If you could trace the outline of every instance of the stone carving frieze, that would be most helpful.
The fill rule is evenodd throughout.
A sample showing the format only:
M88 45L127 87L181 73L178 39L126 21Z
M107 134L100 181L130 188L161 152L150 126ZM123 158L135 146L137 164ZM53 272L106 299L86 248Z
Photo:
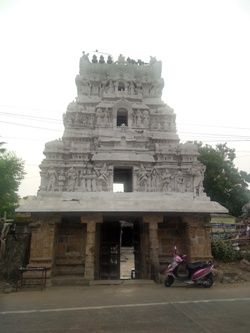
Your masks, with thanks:
M165 168L145 167L142 163L139 168L135 170L135 173L137 181L137 191L142 192L178 192L182 193L189 192L193 192L193 196L199 196L203 195L203 184L204 174L205 168L201 165L195 165L191 168L187 168L184 170L180 170L176 169L172 170Z
M96 126L99 127L109 127L113 126L113 112L111 108L102 108L98 107L96 110Z
M136 128L145 128L145 129L149 128L150 124L150 117L149 112L150 111L146 110L133 109L132 118L132 126Z
M108 167L106 163L95 166L89 163L85 163L82 167L70 167L66 169L62 169L50 168L45 172L41 172L41 177L42 179L40 189L41 191L54 192L61 192L65 191L70 192L85 192L106 191L110 191L112 187L112 168Z
M63 121L65 128L78 128L80 127L93 128L94 126L95 115L91 113L75 112L67 112L63 117Z

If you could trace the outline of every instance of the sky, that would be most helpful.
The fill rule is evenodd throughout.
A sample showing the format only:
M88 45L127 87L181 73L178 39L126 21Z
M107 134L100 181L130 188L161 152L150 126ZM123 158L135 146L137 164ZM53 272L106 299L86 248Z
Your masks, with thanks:
M150 56L154 56L163 63L162 73L165 83L162 100L174 109L180 141L197 140L213 146L227 142L228 146L236 150L235 164L238 169L250 172L250 0L127 0L122 2L115 0L67 0L0 0L0 142L6 142L5 147L24 160L26 176L20 187L19 196L35 195L40 184L39 165L44 158L43 151L46 142L62 137L63 131L62 115L76 96L75 78L79 70L79 60L83 51L90 53L95 50L112 55L116 59L120 53L127 57L149 61Z

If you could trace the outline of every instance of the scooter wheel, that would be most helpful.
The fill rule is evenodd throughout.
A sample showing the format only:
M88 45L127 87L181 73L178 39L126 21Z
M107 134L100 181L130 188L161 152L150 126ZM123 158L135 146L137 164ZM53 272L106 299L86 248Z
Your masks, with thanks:
M173 276L169 276L165 279L164 283L165 287L171 287L171 285L172 285L174 281L174 277Z
M203 283L204 284L202 284L204 288L208 288L212 287L213 283L214 283L213 276L214 275L210 274L204 278Z

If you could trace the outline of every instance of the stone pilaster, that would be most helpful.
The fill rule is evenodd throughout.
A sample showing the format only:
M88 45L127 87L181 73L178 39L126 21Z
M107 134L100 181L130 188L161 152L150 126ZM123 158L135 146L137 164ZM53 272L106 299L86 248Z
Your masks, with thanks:
M86 280L94 280L95 271L95 267L96 245L96 224L98 223L102 223L102 216L99 214L89 214L87 215L81 216L81 223L86 223L87 225L86 247L85 250L85 271L84 276Z
M56 224L60 222L60 216L44 216L40 216L35 218L31 224L30 222L31 234L31 238L30 255L29 266L45 267L48 269L47 273L47 277L51 276L53 272L54 257L55 245L55 240Z
M188 252L188 257L189 261L204 260L211 259L212 256L211 253L210 227L208 222L207 217L201 216L197 216L194 215L190 216L184 216L183 221L186 225L186 241Z
M159 249L158 228L158 223L162 223L163 221L163 215L158 214L150 215L152 214L143 216L143 222L148 224L149 234L149 248L150 266L151 278L157 281L159 280Z

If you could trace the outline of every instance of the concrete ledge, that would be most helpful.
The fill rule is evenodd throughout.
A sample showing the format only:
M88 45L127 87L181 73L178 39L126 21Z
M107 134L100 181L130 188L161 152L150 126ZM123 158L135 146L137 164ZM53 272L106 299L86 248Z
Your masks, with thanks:
M132 279L124 280L126 279L123 279L119 280L97 280L89 281L89 285L91 286L96 285L139 285L152 284L156 283L152 280L144 279Z
M157 192L152 193L142 192L128 192L124 193L104 192L39 192L39 196L26 198L20 201L20 205L16 210L17 213L54 212L103 212L101 213L109 212L124 213L128 212L135 213L160 212L165 213L169 212L182 213L228 213L227 209L216 202L211 201L206 195L194 198L192 193L177 193L171 192L167 193Z

